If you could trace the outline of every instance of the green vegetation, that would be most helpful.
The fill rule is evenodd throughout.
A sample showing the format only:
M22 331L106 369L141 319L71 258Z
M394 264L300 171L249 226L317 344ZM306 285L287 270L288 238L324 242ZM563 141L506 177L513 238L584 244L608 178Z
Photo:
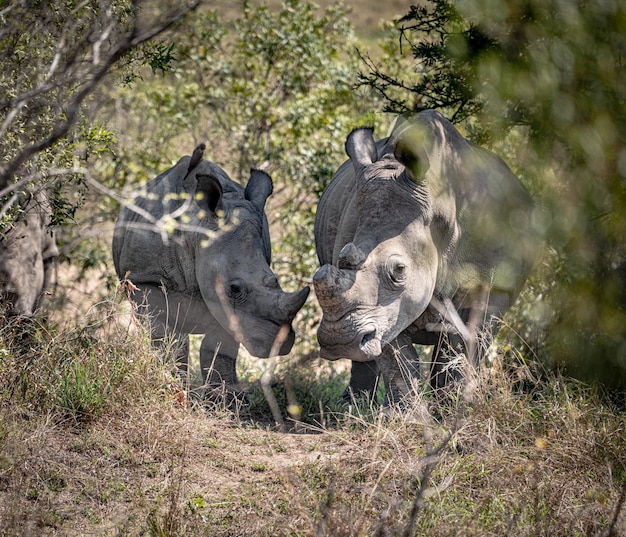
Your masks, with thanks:
M0 8L0 149L1 231L14 217L13 193L50 186L63 261L44 320L1 319L0 328L0 535L238 536L501 535L619 535L626 534L626 414L619 397L607 397L608 389L623 388L626 322L618 266L624 259L625 194L624 69L626 22L622 2L593 2L580 9L572 2L428 1L415 8L402 7L405 19L375 29L369 21L383 16L379 1L321 9L301 0L212 9L205 5L164 1L65 2L58 6L15 0ZM342 160L345 135L356 125L371 124L382 136L393 118L382 110L401 112L430 107L441 108L467 135L500 153L539 200L538 225L547 247L486 364L471 380L471 403L463 397L435 419L428 388L400 416L381 411L379 403L342 405L339 399L348 379L345 364L323 362L316 357L315 327L320 315L312 298L295 320L299 343L290 356L278 359L270 384L284 426L278 427L261 383L268 362L241 356L238 370L251 404L235 409L196 399L162 359L120 296L110 299L115 283L109 251L111 229L121 200L204 141L206 154L239 181L252 166L268 170L276 185L268 209L273 241L273 266L283 286L293 289L309 281L316 267L312 227L317 198ZM379 48L372 50L372 35L383 35Z
M622 391L626 385L625 251L623 238L626 221L626 167L625 96L626 8L623 2L591 2L531 1L527 2L430 0L412 8L390 33L384 62L373 64L360 78L360 85L373 88L385 98L387 109L398 113L435 107L462 126L472 138L488 143L509 161L534 194L538 203L535 227L545 238L547 248L538 277L532 281L534 300L525 309L543 310L536 316L525 316L524 325L535 324L542 338L536 343L542 359L586 380L597 380Z

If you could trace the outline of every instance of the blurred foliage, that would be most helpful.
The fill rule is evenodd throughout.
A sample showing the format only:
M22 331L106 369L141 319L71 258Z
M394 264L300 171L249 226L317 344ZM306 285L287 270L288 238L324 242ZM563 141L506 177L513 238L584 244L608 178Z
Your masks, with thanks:
M200 10L177 35L173 49L168 43L167 49L176 59L173 70L155 76L147 73L119 91L111 102L111 128L121 134L115 160L99 173L112 188L136 188L191 152L197 143L207 142L205 157L223 167L235 181L246 183L251 168L262 168L270 174L274 183L274 194L268 202L267 211L273 239L273 267L286 289L293 290L309 282L318 265L314 249L313 224L318 197L345 156L343 146L347 133L358 124L380 124L382 120L375 115L375 100L370 92L353 90L359 63L354 35L344 8L335 5L322 11L308 1L286 0L282 5L272 9L243 2L241 10L232 21L211 10ZM312 299L300 315L304 320L297 323L309 336L318 317Z
M107 83L107 77L126 75L144 65L158 72L165 72L174 60L170 49L150 40L162 34L196 7L192 2L181 6L160 1L94 0L53 3L25 0L13 0L0 5L0 233L20 214L17 200L43 189L50 195L53 210L52 225L57 227L63 257L83 266L99 263L91 252L89 261L82 252L88 246L76 247L85 231L76 227L76 214L89 198L84 171L95 160L113 149L114 134L93 120L99 101L98 86Z
M378 91L388 102L387 108L399 111L437 108L454 120L476 141L488 143L504 154L539 202L536 226L546 239L546 249L529 284L533 295L525 294L515 310L535 319L534 331L541 334L536 346L543 358L563 365L568 372L585 378L597 379L612 387L626 387L626 316L624 311L626 212L626 6L622 0L573 1L557 0L460 0L454 3L443 0L430 0L397 21L386 47L387 58L361 76L361 83Z

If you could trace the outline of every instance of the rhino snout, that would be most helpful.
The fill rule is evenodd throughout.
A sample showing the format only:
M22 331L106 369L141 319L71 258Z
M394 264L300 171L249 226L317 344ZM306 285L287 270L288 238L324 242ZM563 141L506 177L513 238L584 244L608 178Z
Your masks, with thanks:
M320 345L320 356L325 359L330 360L336 360L342 358L347 358L354 361L369 361L379 356L382 351L382 343L380 338L374 325L367 325L357 329L336 323L330 323L323 320L318 330L318 342Z

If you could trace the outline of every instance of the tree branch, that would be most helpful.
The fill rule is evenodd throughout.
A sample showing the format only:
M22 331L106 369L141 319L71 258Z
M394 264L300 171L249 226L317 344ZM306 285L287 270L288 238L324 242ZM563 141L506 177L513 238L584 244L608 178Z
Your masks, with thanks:
M79 92L72 97L65 110L64 119L57 124L48 135L22 148L12 160L0 168L0 191L5 191L19 169L37 154L49 148L68 134L75 123L85 100L113 67L127 54L136 47L161 35L199 6L200 0L180 9L180 10L163 21L151 27L141 30L138 26L138 3L134 1L135 20L132 28L99 64L102 45L110 36L113 22L103 31L93 46L93 65L95 70L80 77L69 76L58 81L58 87L66 87L73 81L86 80ZM50 81L58 65L57 57L64 40L61 38L55 56L42 85L16 98L14 107L7 115L0 128L0 133L4 132L31 98L55 87ZM77 57L65 68L64 73L69 73L82 59Z

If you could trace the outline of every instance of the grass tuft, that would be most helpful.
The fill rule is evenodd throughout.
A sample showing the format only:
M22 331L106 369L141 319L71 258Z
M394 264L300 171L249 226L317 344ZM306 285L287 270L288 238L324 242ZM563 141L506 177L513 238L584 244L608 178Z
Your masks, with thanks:
M546 371L508 346L471 377L471 391L434 414L438 402L422 380L417 395L398 412L384 410L379 402L341 405L341 394L348 380L347 370L307 357L279 358L270 385L286 427L278 428L260 382L267 362L242 358L240 368L250 405L233 409L222 402L208 403L189 398L180 381L149 342L145 331L114 304L104 303L71 327L32 321L26 330L15 322L6 323L0 333L0 526L6 535L291 536L441 536L464 535L567 536L626 535L626 412L593 387Z

